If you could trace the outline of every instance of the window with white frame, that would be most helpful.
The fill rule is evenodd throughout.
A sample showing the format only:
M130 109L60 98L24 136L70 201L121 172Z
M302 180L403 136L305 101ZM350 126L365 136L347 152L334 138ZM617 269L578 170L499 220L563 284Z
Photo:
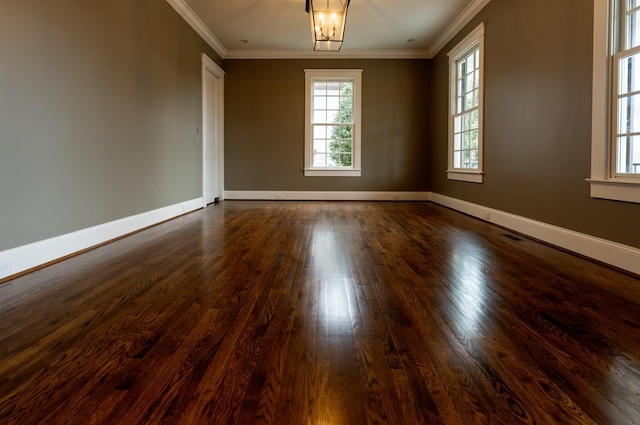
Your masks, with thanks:
M640 0L594 0L594 45L592 139L591 196L601 198L633 202L640 202Z
M361 148L360 127L361 105L361 80L362 70L358 69L328 70L318 69L305 69L305 103L306 107L305 134L305 153L304 176L361 176Z
M450 86L449 115L449 131L448 166L447 173L449 179L480 183L483 179L483 61L484 39L484 25L482 24L473 31L449 53Z
M618 46L617 51L614 55L612 76L616 99L613 103L613 115L616 119L615 123L614 162L613 166L615 175L640 175L640 0L622 0L621 4L620 17L618 21L618 30L613 44Z

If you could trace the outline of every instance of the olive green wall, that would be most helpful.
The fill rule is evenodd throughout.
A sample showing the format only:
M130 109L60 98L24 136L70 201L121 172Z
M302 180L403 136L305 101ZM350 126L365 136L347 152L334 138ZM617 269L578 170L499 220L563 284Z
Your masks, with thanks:
M268 190L299 191L424 191L428 189L428 175L426 163L429 155L428 150L429 67L427 60L225 60L225 190L252 191ZM304 68L343 68L362 69L362 177L304 177L302 172L304 157Z
M205 52L220 64L221 60L164 0L116 0L102 1L70 0L3 1L0 16L0 223L0 251L199 197L202 193L201 147L193 143L195 128L201 123L201 53Z
M195 129L201 122L201 51L225 67L225 190L432 191L640 248L640 205L591 198L586 180L590 173L592 2L581 0L493 0L432 60L232 60L222 61L164 0L114 0L107 2L23 0L3 3L0 28L0 251L201 196L201 146L193 142ZM303 177L304 99L304 68L363 68L363 173L361 178ZM485 183L475 184L450 181L446 179L448 68L446 52L481 21L486 22Z
M588 179L590 175L593 1L581 0L493 0L432 60L431 87L431 150L428 159L430 188L434 192L640 248L640 205L590 198ZM445 172L447 160L448 51L481 22L485 22L485 181L482 185L447 180Z

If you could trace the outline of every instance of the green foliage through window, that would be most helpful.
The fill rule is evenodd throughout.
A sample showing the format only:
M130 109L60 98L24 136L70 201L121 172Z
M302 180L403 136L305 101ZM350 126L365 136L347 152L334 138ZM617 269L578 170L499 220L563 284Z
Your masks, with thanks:
M353 106L353 91L351 83L343 83L341 89L339 109L335 117L334 124L347 124L345 125L337 125L333 127L331 138L329 144L330 156L331 160L339 166L343 166L347 167L352 165L352 126L353 118L352 114Z

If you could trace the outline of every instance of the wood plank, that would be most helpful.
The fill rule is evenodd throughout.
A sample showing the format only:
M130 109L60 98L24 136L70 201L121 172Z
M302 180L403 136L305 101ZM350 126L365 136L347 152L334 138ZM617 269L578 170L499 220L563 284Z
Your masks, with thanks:
M0 423L5 424L312 424L600 424L640 424L640 279L603 266L430 203L386 202L261 202L225 201L0 285Z

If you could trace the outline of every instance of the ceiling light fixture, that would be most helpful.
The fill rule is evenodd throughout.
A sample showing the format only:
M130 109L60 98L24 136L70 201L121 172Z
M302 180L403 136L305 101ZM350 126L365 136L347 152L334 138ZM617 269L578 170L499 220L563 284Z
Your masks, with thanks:
M325 0L306 0L306 11L309 15L312 36L313 48L317 51L340 51L343 43L346 23L347 11L350 0L326 0L326 8L325 5Z

